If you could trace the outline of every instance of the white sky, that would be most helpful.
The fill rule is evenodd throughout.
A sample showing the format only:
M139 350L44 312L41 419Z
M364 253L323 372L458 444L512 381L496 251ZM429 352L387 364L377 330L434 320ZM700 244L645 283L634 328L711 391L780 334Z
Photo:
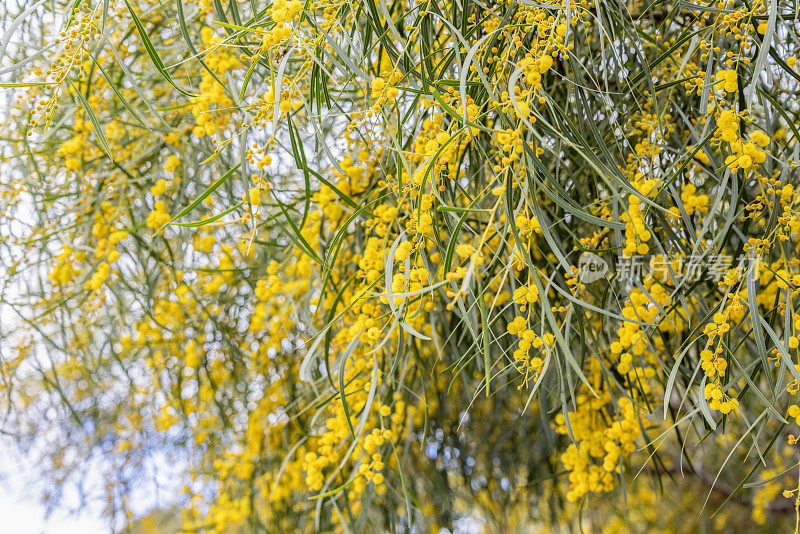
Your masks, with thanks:
M44 519L45 509L36 503L34 498L19 498L3 488L0 492L0 516L2 524L0 528L6 534L108 534L109 530L97 516L93 517L86 514L76 517L61 513L54 513L50 518Z
M107 534L111 531L101 519L97 510L88 510L77 516L58 510L52 513L50 517L46 518L46 508L39 502L39 497L33 486L33 481L37 480L37 475L32 466L28 465L11 455L0 456L0 506L0 531L4 534ZM0 443L0 450L10 451L8 443Z

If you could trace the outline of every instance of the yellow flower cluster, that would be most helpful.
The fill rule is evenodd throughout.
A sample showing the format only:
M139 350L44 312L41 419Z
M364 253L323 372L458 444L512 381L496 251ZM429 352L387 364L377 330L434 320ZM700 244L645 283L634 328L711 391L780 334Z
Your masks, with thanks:
M573 502L582 498L589 492L609 492L614 488L621 461L636 450L635 443L640 434L639 422L633 402L626 398L620 399L617 407L613 411L605 408L611 397L602 394L596 397L590 394L580 394L576 400L578 408L569 414L569 422L563 414L559 414L556 419L556 431L561 434L570 436L575 440L561 457L562 464L569 472L570 489L566 494L567 500Z

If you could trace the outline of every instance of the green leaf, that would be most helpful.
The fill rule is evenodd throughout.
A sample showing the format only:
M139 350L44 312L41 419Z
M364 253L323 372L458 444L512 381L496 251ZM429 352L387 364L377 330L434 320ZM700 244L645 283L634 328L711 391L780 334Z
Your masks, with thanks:
M178 214L172 218L169 224L171 224L190 213L199 206L201 202L227 182L239 168L239 164L236 164L233 168L228 171L221 177L213 183L199 196Z
M102 129L95 114L83 94L70 81L70 85L84 108L92 124L98 139L100 142L103 149L108 157L113 160L114 159Z
M190 92L182 88L172 79L158 54L155 49L143 25L130 4L128 0L125 0L126 5L144 45L147 53L157 70L162 76L167 81L177 90L183 94L190 97L195 97L199 95Z

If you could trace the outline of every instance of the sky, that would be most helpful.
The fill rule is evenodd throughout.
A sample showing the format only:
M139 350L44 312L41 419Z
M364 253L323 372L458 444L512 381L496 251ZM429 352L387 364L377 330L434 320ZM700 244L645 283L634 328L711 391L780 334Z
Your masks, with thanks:
M4 534L108 534L109 530L98 517L85 514L75 517L62 512L56 512L50 518L45 518L45 510L43 506L39 505L33 497L21 498L4 488L0 492L0 518L2 518L2 530Z
M77 516L68 513L62 510L53 512L50 517L46 517L46 508L38 501L38 496L32 487L31 481L38 477L31 466L26 466L16 458L6 456L0 458L0 531L4 534L108 534L110 530L101 519L98 510L88 510ZM7 443L5 447L0 444L0 450L10 450Z

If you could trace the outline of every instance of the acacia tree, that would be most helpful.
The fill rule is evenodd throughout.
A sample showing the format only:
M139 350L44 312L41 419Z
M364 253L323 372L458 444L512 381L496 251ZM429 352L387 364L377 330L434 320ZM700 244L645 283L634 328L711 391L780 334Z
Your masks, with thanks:
M165 2L6 2L0 83L5 92L0 190L0 255L3 265L0 335L1 427L37 465L47 500L57 502L64 489L78 487L86 500L102 498L112 528L165 529L154 517L191 532L520 530L658 531L797 529L800 361L798 172L798 3L781 0L556 2L215 0ZM134 518L149 506L163 509L148 518Z

